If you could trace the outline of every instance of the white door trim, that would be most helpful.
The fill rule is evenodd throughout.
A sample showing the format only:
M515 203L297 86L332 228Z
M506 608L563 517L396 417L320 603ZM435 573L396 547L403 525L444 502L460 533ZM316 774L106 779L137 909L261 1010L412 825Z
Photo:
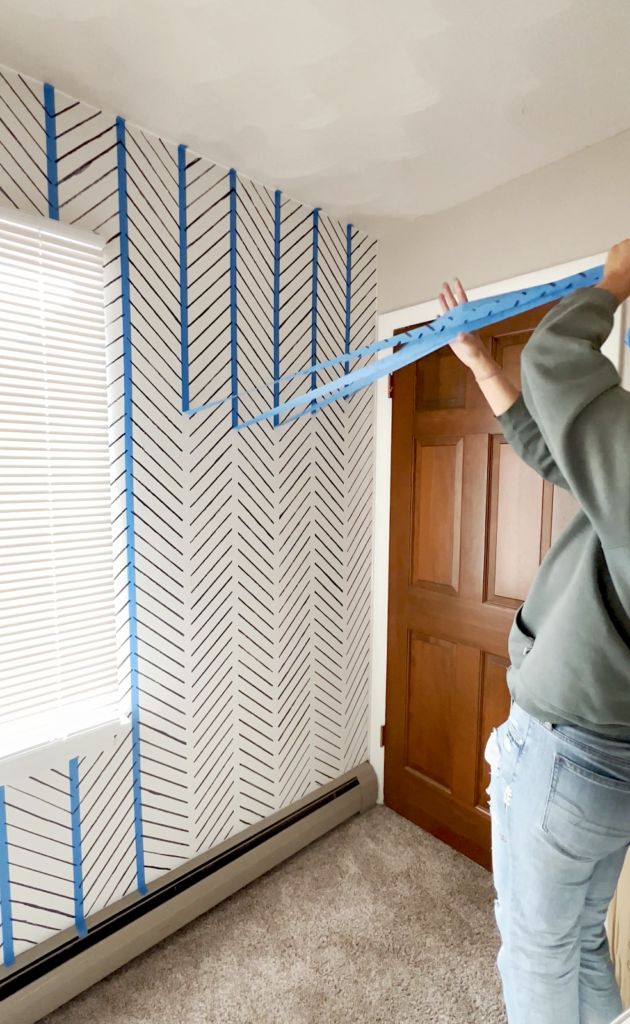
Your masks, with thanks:
M388 381L384 378L375 382L375 442L374 485L375 491L372 566L372 628L369 759L377 774L379 786L379 802L383 801L384 751L380 744L380 729L385 720L387 647L391 447L391 403L388 396ZM537 270L522 275L472 289L468 297L475 299L558 279L604 262L605 254L600 254ZM383 340L393 336L395 330L416 323L432 320L440 313L438 301L434 299L380 315L378 319L378 339ZM615 327L603 350L622 373L625 386L630 388L630 358L624 358L626 351L623 341L627 317L626 310L619 310L615 318ZM379 359L392 353L389 348L379 353Z

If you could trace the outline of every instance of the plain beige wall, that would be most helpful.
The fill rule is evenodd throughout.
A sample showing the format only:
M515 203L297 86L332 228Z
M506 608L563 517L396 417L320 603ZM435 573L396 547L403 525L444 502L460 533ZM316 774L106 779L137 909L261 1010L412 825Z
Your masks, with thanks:
M433 296L443 278L459 275L468 288L604 251L619 238L630 236L630 131L625 132L547 167L531 173L472 200L435 215L426 216L409 225L370 224L370 233L379 235L379 309L380 313L415 304Z

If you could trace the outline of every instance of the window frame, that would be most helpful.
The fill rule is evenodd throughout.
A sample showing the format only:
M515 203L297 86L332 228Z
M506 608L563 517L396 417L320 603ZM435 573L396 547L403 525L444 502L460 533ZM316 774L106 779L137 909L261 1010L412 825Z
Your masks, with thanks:
M67 735L14 751L4 756L0 753L0 786L14 784L38 771L59 767L66 768L70 758L88 756L112 750L131 732L131 709L129 696L124 694L119 663L116 659L117 687L121 711L119 716L94 726L86 726ZM47 218L43 215L27 213L0 205L0 223L36 231L41 235L49 236L51 240L62 239L87 245L99 251L101 271L104 275L104 257L107 241L94 232ZM118 615L114 602L112 610L117 653L120 649ZM110 339L110 327L104 314L103 344L106 352ZM113 522L111 524L111 545L112 577L114 576L115 560ZM110 492L113 496L111 459L110 457L108 480ZM103 275L103 306L106 311L106 287ZM108 404L110 384L106 377L104 383ZM111 443L111 425L108 421L109 440Z

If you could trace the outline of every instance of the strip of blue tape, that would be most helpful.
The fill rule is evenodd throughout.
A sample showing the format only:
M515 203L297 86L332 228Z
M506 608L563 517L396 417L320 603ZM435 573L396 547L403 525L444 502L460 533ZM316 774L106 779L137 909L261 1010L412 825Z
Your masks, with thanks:
M80 937L84 937L87 933L84 911L83 874L81 828L79 778L79 765L78 758L74 758L69 761L69 779L73 864L73 880L74 896L75 926Z
M229 225L230 247L230 270L229 274L230 286L230 335L232 406L232 425L235 429L238 425L238 352L237 299L237 177L235 168L229 170Z
M492 324L558 299L578 288L595 285L601 278L603 268L599 266L548 284L517 290L497 296L465 303L438 318L431 324L388 339L388 348L401 343L400 350L387 357L373 362L336 379L331 380L303 395L296 396L277 407L239 424L239 429L244 429L276 414L283 414L308 403L309 409L304 409L304 414L312 409L313 403L319 408L338 398L350 394L446 345L462 331L474 332Z
M127 190L125 123L119 116L116 121L121 283L123 343L125 470L125 487L130 645L130 672L133 798L137 888L140 893L146 893L143 839L140 764L140 722L136 588L135 565L136 558L135 540L133 458L132 352Z
M441 338L435 338L432 342L428 340L424 343L421 355L410 352L411 345L401 351L399 359L393 356L364 368L366 372L362 373L360 377L356 374L349 375L337 391L317 400L317 410L321 409L338 400L342 397L348 397L379 379L412 362L441 348L445 343ZM303 417L308 410L303 410L298 413L285 419L283 423L288 424ZM242 423L243 428L250 424ZM339 378L340 383L345 378Z
M3 964L9 968L15 961L11 899L6 812L5 795L5 788L0 785L0 901L3 954Z
M276 190L274 194L274 287L273 296L273 390L274 406L278 406L280 402L280 275L281 214L281 190ZM274 427L279 426L279 415L274 416Z
M315 364L318 372L328 368L360 358L373 355L385 349L391 349L393 344L392 338L354 350L350 352ZM253 394L258 395L263 392L267 392L276 385L280 385L302 376L312 375L312 366L308 367L262 382L259 387L252 389L239 389L238 396ZM227 402L231 402L233 397L231 393L221 398L189 409L186 411L191 416L217 407Z
M58 181L57 150L56 114L55 107L55 91L53 86L47 83L44 86L44 103L47 171L48 193L48 212L51 219L59 220Z
M556 284L563 285L570 280L573 281L571 285L567 284L563 294L567 294L575 288L596 284L601 278L602 268L595 268L588 272L586 284L582 275L576 275L573 279L566 279L562 282L554 283L551 287L555 288ZM393 372L402 365L406 365L437 349L447 342L435 340L432 345L429 339L422 343L423 350L420 356L415 356L413 360L406 356L393 364L388 372ZM354 393L382 376L378 370L373 374L372 379L352 380L346 386L349 395ZM538 305L547 303L550 299L546 297L542 303L535 303L533 299L524 306L519 307L520 311L524 311L534 308ZM324 407L340 397L336 394L332 394L318 403L318 408ZM305 409L296 415L285 419L284 423L289 423L305 415ZM471 325L470 330L480 330L483 325L479 322L477 326ZM513 311L507 313L502 319L515 314ZM395 341L402 336L398 335L390 341ZM496 316L492 322L498 322ZM515 295L519 293L510 293Z
M179 212L179 258L180 280L180 338L181 360L181 390L182 411L187 413L190 407L189 386L188 327L188 283L187 260L187 206L186 183L186 145L178 145L178 190Z
M317 359L317 317L318 295L318 273L319 251L319 208L314 208L312 217L313 221L312 226L312 290L311 313L311 393L317 389L317 371L316 367ZM316 403L312 402L311 412L316 412ZM277 411L278 415L283 407L279 406Z
M346 283L345 306L345 327L344 350L347 357L349 355L351 346L351 306L352 284L352 225L348 224L346 228ZM350 373L350 364L347 358L344 363L344 375Z

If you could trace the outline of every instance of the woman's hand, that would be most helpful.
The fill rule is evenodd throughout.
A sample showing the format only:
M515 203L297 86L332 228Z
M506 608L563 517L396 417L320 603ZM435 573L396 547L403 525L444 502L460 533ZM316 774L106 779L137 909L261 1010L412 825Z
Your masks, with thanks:
M630 239L626 239L611 248L607 256L602 281L597 287L608 289L616 298L620 304L630 296Z
M462 332L449 345L460 361L471 369L476 381L495 415L499 416L506 412L518 399L519 391L507 378L501 368L487 351L478 335ZM447 282L443 284L439 299L442 310L447 312L468 300L460 281L456 278L452 288Z
M477 335L461 332L450 344L451 349L462 363L474 370L476 365L486 354L483 344ZM448 282L444 282L438 298L443 312L446 312L468 301L465 291L459 279L455 278L452 289Z

